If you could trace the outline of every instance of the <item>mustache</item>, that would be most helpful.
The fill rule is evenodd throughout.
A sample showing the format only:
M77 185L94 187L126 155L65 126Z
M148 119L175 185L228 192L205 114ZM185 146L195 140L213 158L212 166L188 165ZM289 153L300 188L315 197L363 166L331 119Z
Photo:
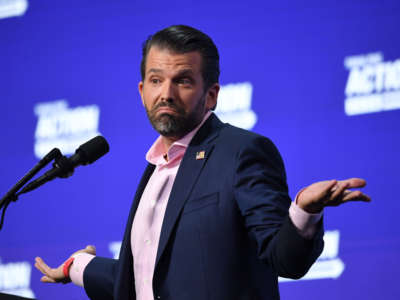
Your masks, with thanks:
M171 108L179 113L181 113L185 111L180 107L174 103L172 102L160 102L160 103L153 107L152 112L154 112L160 108L165 107Z

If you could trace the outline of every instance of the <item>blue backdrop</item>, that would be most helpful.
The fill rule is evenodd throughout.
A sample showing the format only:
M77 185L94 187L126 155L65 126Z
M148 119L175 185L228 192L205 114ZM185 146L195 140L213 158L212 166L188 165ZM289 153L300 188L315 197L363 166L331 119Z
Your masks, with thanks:
M270 137L280 149L286 165L291 196L304 186L318 180L358 176L365 178L369 184L364 190L374 199L371 204L354 203L325 211L326 250L303 281L280 281L281 299L400 299L399 275L400 229L396 221L400 205L398 198L400 138L400 4L399 0L337 1L157 1L0 0L0 138L1 144L0 193L3 194L53 146L59 146L64 154L69 154L84 141L100 133L110 142L110 153L90 167L80 167L72 178L65 180L58 179L23 197L8 208L4 227L0 234L0 291L47 299L88 299L82 289L72 285L45 285L38 280L42 276L33 266L34 256L41 256L52 265L58 265L74 251L90 244L96 245L99 255L110 257L117 255L132 198L145 164L144 155L157 136L148 122L137 91L142 42L152 33L171 24L186 24L201 29L213 38L220 51L222 88L217 113L222 119Z

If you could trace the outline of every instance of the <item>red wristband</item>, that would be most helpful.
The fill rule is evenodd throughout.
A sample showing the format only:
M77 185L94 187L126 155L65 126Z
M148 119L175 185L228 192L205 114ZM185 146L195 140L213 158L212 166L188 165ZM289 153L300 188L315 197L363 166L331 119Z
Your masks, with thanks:
M66 278L69 278L69 271L70 267L72 264L74 260L74 257L70 257L64 264L63 268L63 272Z

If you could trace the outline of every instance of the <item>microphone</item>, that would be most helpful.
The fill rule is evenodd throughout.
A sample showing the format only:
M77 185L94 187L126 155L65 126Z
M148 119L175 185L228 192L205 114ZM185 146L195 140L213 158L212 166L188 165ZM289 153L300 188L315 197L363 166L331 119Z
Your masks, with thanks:
M56 158L52 169L46 172L41 176L28 184L18 193L18 195L24 193L28 192L32 190L57 177L62 178L66 178L71 176L74 172L74 168L80 165L87 165L92 163L104 155L109 151L109 146L107 142L103 136L97 136L83 144L76 150L74 155L73 155L68 158L62 155Z

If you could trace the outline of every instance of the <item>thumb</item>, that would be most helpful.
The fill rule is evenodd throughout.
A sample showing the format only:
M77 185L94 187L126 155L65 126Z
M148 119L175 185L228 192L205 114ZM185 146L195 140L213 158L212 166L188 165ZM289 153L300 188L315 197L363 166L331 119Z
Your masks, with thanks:
M84 252L94 255L96 255L96 250L95 246L91 245L88 245L84 250Z

